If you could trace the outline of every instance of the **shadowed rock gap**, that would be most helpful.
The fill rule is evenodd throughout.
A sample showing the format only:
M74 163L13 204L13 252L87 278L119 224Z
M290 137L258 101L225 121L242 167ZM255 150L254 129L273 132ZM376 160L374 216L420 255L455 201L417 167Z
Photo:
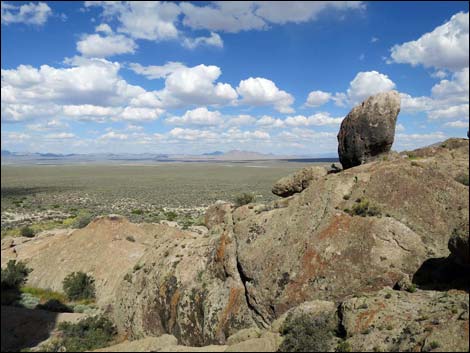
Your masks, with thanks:
M246 303L248 307L252 312L254 315L253 314L253 318L257 323L257 324L263 327L268 327L269 325L269 321L265 319L261 312L251 303L251 301L247 286L247 283L252 281L253 279L249 278L245 273L237 257L237 268L242 284L243 284Z

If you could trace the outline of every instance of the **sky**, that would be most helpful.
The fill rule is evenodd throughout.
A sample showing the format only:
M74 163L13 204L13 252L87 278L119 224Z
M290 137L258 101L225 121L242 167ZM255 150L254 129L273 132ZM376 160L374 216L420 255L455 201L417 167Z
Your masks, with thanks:
M337 155L337 135L342 120L352 108L370 95L394 89L402 96L393 149L400 151L427 145L453 137L466 137L469 121L469 4L463 1L401 2L322 1L314 2L113 2L97 1L75 2L25 2L1 1L1 149L19 152L86 153L151 153L196 154L237 149L268 153L320 157Z

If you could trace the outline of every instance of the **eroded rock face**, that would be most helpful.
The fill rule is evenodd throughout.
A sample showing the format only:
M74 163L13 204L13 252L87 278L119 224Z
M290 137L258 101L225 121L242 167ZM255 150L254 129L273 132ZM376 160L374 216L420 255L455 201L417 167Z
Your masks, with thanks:
M441 351L467 351L469 338L468 323L468 294L461 292L453 292L445 293L434 291L421 291L410 293L385 289L376 293L346 300L341 305L342 324L346 333L347 342L353 351L419 351L426 352L437 348Z
M380 93L367 99L359 105L353 108L342 122L338 137L338 150L340 161L344 169L350 168L365 163L373 157L390 151L392 145L394 140L396 120L400 109L400 97L397 91L389 91L391 92Z
M283 197L287 197L297 193L301 192L314 182L314 181L327 175L327 170L322 167L306 167L286 177L281 178L280 180L276 182L272 188L272 193L279 196Z
M470 265L469 243L468 222L466 225L466 231L461 229L454 231L449 241L449 249L452 255L456 262L463 265Z
M290 198L286 208L269 208L262 213L245 206L235 209L233 217L239 269L244 275L250 305L268 322L278 317L291 308L309 300L339 300L359 292L379 290L385 286L393 287L405 274L411 278L424 262L432 258L446 258L449 254L447 244L456 224L468 223L468 188L454 180L453 175L468 168L468 140L462 140L455 149L441 148L422 149L419 161L400 158L389 161L376 161L321 178L301 193Z
M95 278L97 301L99 305L107 305L114 299L116 290L123 277L137 262L151 244L155 241L154 234L161 232L172 232L171 228L163 225L137 224L130 223L125 217L111 215L93 220L86 228L71 231L60 232L53 236L15 239L13 246L2 247L1 262L3 267L10 259L26 261L28 267L33 270L28 277L28 285L41 288L46 288L61 292L63 291L63 279L72 272L82 271L91 275Z
M103 218L74 233L16 243L2 242L2 264L10 258L25 259L33 270L31 279L33 285L60 290L63 277L71 271L90 272L96 277L99 304L110 304L110 314L120 329L131 338L169 334L175 336L180 344L195 346L226 343L228 338L242 329L256 327L265 329L290 310L334 310L336 304L367 293L364 300L373 311L362 312L361 304L345 305L343 315L354 322L367 316L379 321L378 308L390 315L379 320L415 321L421 301L432 308L439 294L406 293L413 287L394 292L402 302L396 312L374 294L386 287L392 287L407 275L411 279L427 260L449 257L448 241L457 224L468 224L469 187L456 181L454 176L468 170L468 140L459 139L442 145L416 150L412 160L403 155L387 160L380 160L316 179L301 193L263 205L248 205L236 208L222 202L210 208L206 217L209 233L199 234L163 225L133 224L121 218ZM245 349L256 344L267 349L277 349L278 339L262 332L259 337L244 336L248 341L239 341L237 349ZM454 316L468 326L468 313L456 307L457 313L439 306L440 314L428 315L447 324ZM365 349L371 350L376 342L387 339L387 330L377 330ZM355 332L354 324L348 324L348 339L358 336L357 342L351 341L352 348L360 347L362 334ZM463 338L460 325L452 322L447 327L449 332ZM443 336L447 329L436 330L436 338L444 342ZM398 331L390 330L390 340L396 342ZM421 330L417 333L418 337L425 337ZM404 317L393 318L397 312ZM132 234L134 242L126 239ZM419 294L416 298L407 296Z
M214 343L223 344L228 337L243 328L256 326L245 298L245 288L237 270L236 245L232 230L230 204L219 203L208 211L206 222L211 232L211 236L196 236L188 232L180 231L176 234L160 233L156 243L140 260L138 268L128 273L117 292L114 307L114 318L119 327L133 337L149 335L156 336L169 333L175 336L181 344L195 346L206 346Z

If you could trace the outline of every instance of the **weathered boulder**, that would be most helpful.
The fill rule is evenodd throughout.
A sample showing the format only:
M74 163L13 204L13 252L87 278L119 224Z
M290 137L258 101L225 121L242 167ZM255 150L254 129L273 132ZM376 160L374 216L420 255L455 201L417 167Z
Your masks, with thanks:
M279 334L275 334L271 332L267 332L260 337L251 339L229 346L224 352L277 352L281 343L282 343L282 339Z
M245 288L237 270L236 245L232 235L230 208L228 204L218 204L206 219L211 232L218 231L210 236L196 236L188 232L181 231L176 234L165 232L158 234L156 243L141 259L137 268L127 274L116 292L113 315L115 321L119 328L129 334L131 338L141 337L146 335L157 336L167 333L174 335L181 344L192 346L204 346L212 344L223 344L229 336L244 328L257 326L245 299Z
M253 328L242 329L227 339L227 345L233 345L250 339L259 338L261 334L261 330L257 327L253 327Z
M218 225L222 225L227 222L226 215L231 212L231 204L220 200L207 208L209 209L206 210L204 222L207 228L210 230L218 226Z
M314 181L327 175L327 171L326 168L320 167L307 167L300 170L286 177L282 178L273 185L272 189L272 193L279 196L283 197L287 197L293 195L293 194L302 192L305 189Z
M445 258L449 255L448 241L456 224L468 223L468 210L469 196L467 187L454 181L453 174L468 168L468 140L462 140L462 146L452 150L442 148L423 150L419 167L407 158L376 161L321 178L301 193L290 198L286 208L267 208L263 213L245 206L233 210L234 235L236 240L238 267L244 278L249 305L267 322L274 320L291 308L305 301L318 300L338 301L348 296L364 291L375 291L387 286L393 287L404 275L413 276L429 258Z
M445 351L468 351L469 334L468 327L468 293L453 291L445 293L434 291L419 291L412 293L385 289L376 293L360 296L347 300L341 304L340 310L347 343L352 351L428 351L432 350Z
M454 260L458 263L464 265L470 265L469 243L468 222L466 226L466 231L461 229L457 230L453 232L448 244L449 249Z
M147 337L139 340L131 341L125 341L105 348L94 350L94 352L149 352L168 351L168 347L177 346L178 342L175 336L165 334L159 337Z
M229 204L220 203L208 210L206 219L210 232L204 235L163 225L133 224L121 218L102 218L73 233L15 243L5 242L2 247L2 263L14 258L27 261L33 269L30 280L32 285L60 290L63 277L71 271L84 271L95 275L99 305L110 304L108 312L122 332L132 339L169 333L178 339L179 344L202 347L212 344L226 344L228 338L242 329L257 327L267 329L272 322L290 310L302 310L310 305L303 302L326 301L325 308L334 313L334 304L393 285L406 276L415 279L416 272L427 260L446 259L449 255L448 241L457 224L468 224L469 187L454 180L455 176L468 171L469 141L462 139L419 150L419 160L405 157L382 159L337 173L322 176L298 194L263 205L252 204L234 208ZM248 342L254 340L265 349L278 349L270 343L280 344L262 333L260 337L237 342L250 350ZM408 298L412 293L394 291L404 302L402 312L406 312L407 305L418 305L420 301ZM275 322L269 331L278 336L282 322ZM169 346L169 351L190 351L191 347ZM448 331L460 333L460 326L452 324ZM468 310L458 317L468 324ZM443 312L450 317L454 314L450 307ZM308 312L321 307L317 302ZM383 340L387 340L386 332L382 329ZM393 334L389 340L398 340Z
M159 337L145 337L145 338L132 341L125 341L105 348L94 350L94 352L224 352L227 348L227 346L221 345L213 345L201 347L195 347L178 345L176 337L169 335L163 335Z
M114 299L117 287L126 273L134 267L147 248L152 245L155 240L154 234L165 232L171 233L179 231L163 225L143 224L133 224L123 217L112 215L97 218L86 227L72 232L68 231L60 232L52 236L29 238L20 238L26 241L19 241L15 238L14 246L2 248L1 259L2 267L11 259L25 261L32 270L28 277L28 285L41 288L46 288L61 292L63 288L63 279L72 272L82 271L91 275L95 278L96 294L98 304L103 306L108 304Z
M400 97L397 91L390 91L371 96L359 105L353 108L342 122L338 136L338 150L340 161L344 169L350 168L365 163L373 157L390 151L392 145L394 140L396 120L400 109Z

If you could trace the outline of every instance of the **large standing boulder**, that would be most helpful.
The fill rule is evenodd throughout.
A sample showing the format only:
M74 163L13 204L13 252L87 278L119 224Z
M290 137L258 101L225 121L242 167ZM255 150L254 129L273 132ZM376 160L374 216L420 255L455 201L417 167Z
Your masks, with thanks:
M383 153L389 152L394 140L396 120L400 109L400 97L397 91L391 91L378 94L370 97L360 104L352 109L343 121L338 136L338 150L340 161L344 169L350 168L364 163L373 157Z

